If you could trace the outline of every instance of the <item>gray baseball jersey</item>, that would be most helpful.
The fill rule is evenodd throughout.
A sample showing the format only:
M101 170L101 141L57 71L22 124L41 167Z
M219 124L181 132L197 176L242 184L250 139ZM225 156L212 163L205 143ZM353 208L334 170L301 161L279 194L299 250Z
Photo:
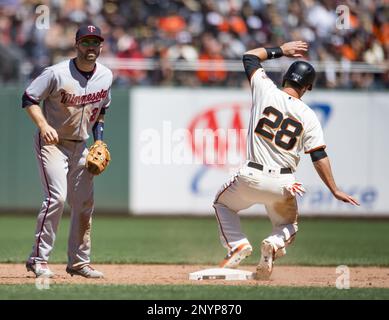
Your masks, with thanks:
M112 82L112 72L107 68L99 63L97 63L92 76L88 79L78 70L73 59L71 59L46 68L28 87L25 92L27 96L38 104L43 100L43 113L47 121L58 133L59 139L74 140L86 140L89 136L88 134L93 126L102 108L108 108L111 100L110 90Z
M68 247L68 267L73 268L81 267L90 263L90 244L91 221L94 207L93 188L93 177L85 167L85 160L88 153L86 142L88 135L100 114L104 114L111 101L110 89L112 84L112 72L97 62L93 72L83 72L77 69L74 58L46 68L27 88L23 97L23 108L43 101L42 111L49 125L57 131L59 139L58 144L46 144L38 132L35 136L35 152L45 197L38 218L35 234L35 240L32 252L29 257L28 263L47 262L54 245L58 225L63 212L65 200L69 203L71 210L71 218Z

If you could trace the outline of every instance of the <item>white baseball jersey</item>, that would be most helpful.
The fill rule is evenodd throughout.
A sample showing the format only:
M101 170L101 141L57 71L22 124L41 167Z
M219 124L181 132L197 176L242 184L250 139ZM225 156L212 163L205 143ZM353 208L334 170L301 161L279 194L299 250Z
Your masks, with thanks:
M295 171L300 159L299 154L303 148L306 154L320 148L325 148L323 133L320 123L314 111L299 99L293 97L276 87L272 80L268 78L263 68L258 68L251 76L250 82L252 94L252 108L248 134L247 147L247 156L248 160L271 167L278 168L290 168Z
M73 140L85 140L89 137L88 132L90 132L100 113L102 108L108 108L111 98L112 72L107 68L101 64L96 62L95 70L91 74L89 79L77 68L73 58L46 68L28 87L25 92L31 101L35 101L38 104L43 101L42 111L47 121L57 132L60 139Z
M286 254L286 248L293 240L298 230L297 218L299 213L296 198L289 190L296 183L295 176L290 170L278 170L276 169L288 168L295 171L299 162L299 154L303 148L306 153L325 147L321 126L314 112L299 99L295 98L280 90L276 86L267 76L256 55L246 54L243 58L244 67L251 86L252 96L252 106L247 141L247 163L226 183L222 187L215 197L214 207L219 229L221 243L228 249L228 254L220 265L224 267L236 267L245 256L243 250L250 253L252 248L247 237L242 231L240 221L239 212L256 204L263 204L270 219L273 227L271 234L263 240L261 251L262 256L256 272L267 276L271 273L273 260L267 258L269 250L265 252L263 248L270 245L274 260ZM252 162L262 165L256 167Z

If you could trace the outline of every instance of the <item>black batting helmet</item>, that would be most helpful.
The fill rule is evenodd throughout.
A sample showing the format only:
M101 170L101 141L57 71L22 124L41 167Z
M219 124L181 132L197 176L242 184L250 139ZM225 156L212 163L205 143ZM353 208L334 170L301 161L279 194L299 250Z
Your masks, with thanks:
M294 61L289 68L285 74L283 78L282 86L284 86L286 81L291 81L298 84L299 86L304 87L308 86L308 90L312 90L312 86L315 79L316 73L312 65L304 61Z

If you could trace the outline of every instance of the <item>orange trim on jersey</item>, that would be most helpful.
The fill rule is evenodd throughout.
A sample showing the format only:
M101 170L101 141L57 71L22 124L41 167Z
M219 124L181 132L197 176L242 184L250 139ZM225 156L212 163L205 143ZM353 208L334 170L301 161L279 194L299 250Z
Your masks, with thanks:
M282 116L281 114L282 119L277 127L273 128L268 125L265 122L261 128L262 129L271 135L272 135L272 138L270 139L267 137L255 131L256 129L255 127L254 132L254 133L273 143L273 142L275 135L272 130L276 131L276 133L282 124L283 120L283 115L281 112ZM270 119L270 115L274 115L276 117L275 121L277 121L279 117L278 115L270 111L268 114L263 113L261 114L265 116L261 118L260 118L257 123L261 120L265 118L274 123L275 122ZM265 128L266 127L270 130L265 130ZM271 106L267 106L270 107L275 108ZM277 108L276 110L280 112Z
M313 152L322 148L325 149L326 147L326 145L322 145L320 146L319 146L310 150L305 152L305 154L307 154Z
M293 120L302 124L301 121L296 118L292 116L288 116L285 118L289 118Z
M273 139L270 139L254 131L255 135L259 138L261 138L268 141L269 143L273 144L274 134L272 138Z
M303 134L304 130L303 124L298 120L293 117L288 117L284 119L283 120L282 122L288 119L291 119L296 122L300 124L301 126L301 130L300 134L296 135L292 138L286 134L281 135L283 136L285 135L291 139L296 138L296 141L291 148L287 149L282 147L283 146L278 146L281 148L288 151L293 149L296 147L297 143L297 138L298 138ZM285 127L285 131L294 133L295 131L293 131L288 130L288 126L286 129ZM295 130L297 129L297 127L290 124L287 125L295 128ZM277 145L276 143L273 144ZM282 125L281 123L280 126ZM289 143L290 139L288 142Z

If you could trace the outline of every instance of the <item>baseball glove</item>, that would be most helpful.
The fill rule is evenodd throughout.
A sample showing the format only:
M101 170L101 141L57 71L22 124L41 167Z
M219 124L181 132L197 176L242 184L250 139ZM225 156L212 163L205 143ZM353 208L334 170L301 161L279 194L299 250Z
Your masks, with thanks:
M98 175L100 174L105 170L109 163L111 159L110 153L107 146L104 142L100 140L96 140L94 144L89 148L89 152L86 158L86 167L89 172L94 175Z

